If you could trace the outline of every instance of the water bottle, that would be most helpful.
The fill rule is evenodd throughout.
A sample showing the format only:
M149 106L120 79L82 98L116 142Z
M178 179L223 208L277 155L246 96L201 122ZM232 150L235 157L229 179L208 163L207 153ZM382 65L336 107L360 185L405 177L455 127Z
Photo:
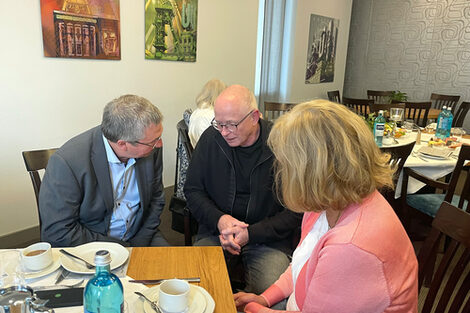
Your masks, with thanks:
M124 306L123 287L121 282L117 276L110 272L110 266L111 260L110 253L106 250L98 250L95 255L95 261L96 269L95 276L89 280L85 288L83 304L85 313L122 313Z
M443 131L443 123L445 118L447 114L447 107L445 106L444 105L441 111L438 116L436 128L435 136L442 139L442 138L444 135L445 131Z
M384 135L385 123L386 121L383 115L383 110L380 110L378 115L374 122L374 127L373 129L374 137L376 144L380 147L382 146L383 136Z
M453 119L452 109L450 106L446 108L448 109L447 110L446 123L443 125L445 130L445 138L446 138L450 137L452 125Z

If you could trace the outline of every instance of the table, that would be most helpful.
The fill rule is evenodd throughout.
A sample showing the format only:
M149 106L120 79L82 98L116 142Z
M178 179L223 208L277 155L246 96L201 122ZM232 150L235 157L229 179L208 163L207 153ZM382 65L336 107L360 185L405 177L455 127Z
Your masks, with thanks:
M201 282L197 284L206 290L211 296L215 303L214 313L235 313L236 309L225 263L222 247L129 247L130 255L128 262L112 271L121 279L124 287L124 297L129 308L128 313L143 313L143 300L133 293L136 291L144 292L149 286L136 283L130 283L128 279L143 279L200 277ZM38 277L27 278L26 284L34 289L42 286L53 287L59 271L59 267ZM62 287L69 286L83 287L92 275L86 275L71 273L61 282ZM78 313L83 312L83 306L75 306L55 309L56 313ZM58 254L58 248L53 248L53 253ZM20 249L10 249L19 253ZM0 252L8 251L0 248Z
M403 167L408 167L432 179L437 179L445 176L453 171L457 162L457 158L451 158L444 160L440 160L426 159L426 161L412 154L407 159ZM408 187L407 194L413 194L425 186L425 184L411 177L410 176L408 183ZM414 152L418 151L421 147L426 146L428 142L435 134L421 133L421 144L415 144L413 151ZM411 141L416 141L416 132L407 137L398 139L401 145ZM395 191L395 198L399 198L401 194L402 176L401 172ZM466 144L470 144L470 136L466 135L460 140ZM460 148L457 148L453 154L457 156L460 151Z
M143 279L197 277L201 278L200 286L206 289L212 296L216 304L214 313L225 313L236 312L235 304L233 299L232 292L226 267L223 252L221 247L141 247L143 248L134 247L132 251L128 268L127 275L135 279Z

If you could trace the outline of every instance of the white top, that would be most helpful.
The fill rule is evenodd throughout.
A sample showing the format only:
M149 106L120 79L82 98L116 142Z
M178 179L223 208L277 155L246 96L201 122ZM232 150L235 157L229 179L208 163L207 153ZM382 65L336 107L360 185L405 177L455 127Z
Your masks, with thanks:
M288 311L299 311L295 298L295 289L296 281L298 277L300 272L307 261L311 255L316 245L320 239L329 229L329 225L327 220L325 211L323 211L308 234L306 236L298 247L294 251L292 260L291 265L292 276L294 289L292 293L289 297L287 302L286 309Z
M194 110L190 117L189 127L188 131L190 140L193 147L195 147L200 137L205 130L210 126L211 126L211 122L214 117L214 111L212 107L211 108L199 109Z

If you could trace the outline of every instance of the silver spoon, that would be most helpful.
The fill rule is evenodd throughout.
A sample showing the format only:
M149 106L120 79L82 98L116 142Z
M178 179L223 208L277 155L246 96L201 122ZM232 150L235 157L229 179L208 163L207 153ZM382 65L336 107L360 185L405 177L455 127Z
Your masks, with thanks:
M85 264L88 269L92 269L96 267L95 266L84 259L69 252L63 249L60 249L59 252L70 257L80 260L85 263Z
M155 302L146 297L145 295L137 291L135 292L134 293L142 297L151 305L152 309L156 311L158 313L162 313L160 309Z

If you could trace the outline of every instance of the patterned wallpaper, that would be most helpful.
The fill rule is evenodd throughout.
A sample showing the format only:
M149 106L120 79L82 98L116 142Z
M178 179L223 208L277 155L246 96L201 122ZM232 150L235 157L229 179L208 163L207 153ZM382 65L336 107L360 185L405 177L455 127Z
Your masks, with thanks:
M408 94L409 100L428 100L432 92L461 96L461 101L470 101L470 0L354 0L353 4L345 79L343 92L345 96L361 98L366 98L366 90L399 90ZM470 113L465 122L465 128L470 130Z

